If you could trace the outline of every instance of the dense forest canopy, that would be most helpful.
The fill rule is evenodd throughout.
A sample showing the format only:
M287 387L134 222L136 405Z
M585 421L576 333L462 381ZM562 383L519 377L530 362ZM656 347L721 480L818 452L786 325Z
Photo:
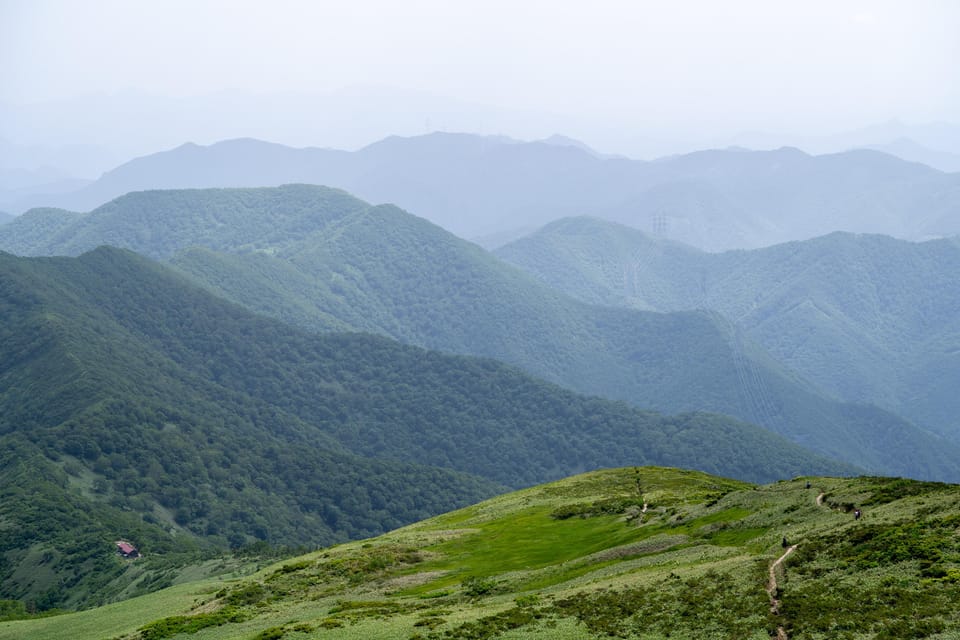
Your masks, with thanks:
M810 449L879 472L935 479L957 479L960 450L890 412L859 404L842 403L805 381L755 344L740 328L716 312L692 311L662 313L584 304L559 293L475 246L424 220L389 205L371 206L341 191L304 184L264 189L211 189L130 193L85 215L50 210L32 212L0 230L0 246L21 254L76 254L107 242L170 262L215 293L255 311L313 331L365 330L431 349L496 358L568 388L667 413L707 411L727 414L772 430Z
M693 414L667 417L601 399L579 396L494 361L432 352L368 334L314 334L250 312L215 297L167 268L128 251L103 247L78 258L20 258L0 253L0 363L0 437L16 460L36 460L37 475L21 473L23 463L6 468L4 515L21 534L4 537L7 578L23 572L43 549L55 550L49 570L33 579L5 580L6 596L30 596L51 606L88 601L95 576L83 562L110 559L112 537L131 536L152 554L239 546L258 540L287 545L314 545L375 534L493 493L503 486L517 487L613 463L663 463L690 466L745 479L768 479L805 472L844 473L854 469L814 455L760 428L717 415ZM77 589L50 587L48 577L67 576ZM49 511L38 510L43 503L64 505Z
M730 319L750 338L778 360L832 394L851 402L876 404L956 440L960 437L956 420L960 399L951 391L960 373L957 349L960 344L960 249L955 239L912 243L883 236L836 233L819 238L756 250L709 254L595 218L571 218L552 223L533 235L498 249L497 255L564 293L594 304L662 311L711 309Z

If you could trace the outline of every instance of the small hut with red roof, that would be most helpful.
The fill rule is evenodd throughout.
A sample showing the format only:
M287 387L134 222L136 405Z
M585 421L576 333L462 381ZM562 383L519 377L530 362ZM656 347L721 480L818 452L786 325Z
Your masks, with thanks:
M129 542L123 540L119 540L115 543L118 550L118 554L125 558L137 558L142 556L137 549Z

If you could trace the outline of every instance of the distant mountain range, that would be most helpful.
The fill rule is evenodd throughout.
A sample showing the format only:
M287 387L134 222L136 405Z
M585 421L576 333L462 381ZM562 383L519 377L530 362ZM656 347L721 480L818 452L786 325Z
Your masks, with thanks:
M3 190L52 183L67 179L91 180L131 156L110 151L99 144L26 144L14 142L4 136L19 137L24 131L13 120L6 120L0 126L0 182ZM13 115L0 103L0 118Z
M900 138L885 144L876 144L865 147L893 155L909 161L921 163L945 172L960 172L960 153L952 153L944 151L939 151L922 145L908 138Z
M411 136L434 131L487 133L498 132L526 140L544 139L558 131L586 142L593 148L630 157L648 159L700 149L735 145L761 150L793 145L815 155L886 144L905 137L928 148L960 155L960 126L947 122L910 123L893 120L851 130L803 134L765 131L734 134L721 123L694 123L673 124L637 122L634 113L600 119L540 110L506 108L413 90L360 84L324 92L265 92L237 89L190 96L172 96L129 89L108 93L93 92L74 97L25 103L0 102L0 166L30 168L51 165L80 178L94 178L123 160L191 140L203 144L246 136L296 146L327 146L352 150L391 134ZM138 118L122 118L116 114L137 114Z
M90 184L91 180L86 180L73 178L61 172L47 168L43 168L36 170L6 169L0 168L0 200L6 203L29 201L34 198L57 197L62 194L72 193Z
M917 160L912 156L921 148L926 153L960 155L960 125L947 122L933 122L922 124L910 124L896 119L857 129L823 135L781 134L770 132L743 132L732 139L731 144L757 149L766 149L784 146L795 146L814 154L833 153L855 148L889 148L889 152L897 154L897 150L905 151L907 155L901 157L908 160ZM945 169L932 164L936 168Z
M286 183L313 183L342 188L371 202L391 202L414 212L465 238L482 237L538 226L564 216L591 214L709 250L756 247L817 236L836 230L881 233L914 240L960 234L960 174L948 174L876 151L860 150L814 157L789 147L771 151L720 150L705 151L648 162L604 157L571 140L522 143L505 138L440 133L410 138L391 137L355 152L313 148L296 149L249 139L232 140L205 147L189 144L164 152L131 160L74 193L32 197L0 204L15 213L36 206L89 210L131 191L172 188L270 186Z
M833 234L820 238L755 250L710 254L650 237L636 230L596 219L576 218L554 222L536 233L499 249L496 254L560 291L590 303L660 311L707 309L721 313L781 362L844 400L877 404L960 440L956 416L960 414L960 399L954 391L960 378L960 243L951 239L916 244L876 235Z
M280 188L135 192L86 214L37 209L0 228L0 248L23 255L78 254L107 242L168 261L214 292L248 308L312 330L356 330L380 333L411 344L457 353L498 358L570 389L626 401L637 407L667 412L708 411L723 413L767 427L814 451L872 470L920 477L955 478L959 468L953 446L882 410L835 401L787 371L718 314L700 311L665 314L587 305L557 293L477 247L390 205L373 207L342 192L319 187L289 186Z
M169 269L128 251L104 247L75 258L20 258L0 252L0 519L5 524L0 543L0 597L37 601L42 608L106 603L143 575L114 558L113 540L132 539L149 558L194 552L264 540L272 544L315 545L371 535L491 495L505 486L519 487L582 470L627 463L680 465L748 479L774 478L806 473L850 473L854 468L815 455L763 429L721 416L700 413L667 417L563 390L495 361L439 354L367 334L316 335L252 313L215 297Z

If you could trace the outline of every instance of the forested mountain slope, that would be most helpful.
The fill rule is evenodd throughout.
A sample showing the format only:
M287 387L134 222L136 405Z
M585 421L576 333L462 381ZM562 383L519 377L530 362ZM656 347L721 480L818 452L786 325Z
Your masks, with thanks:
M496 254L558 290L590 303L663 311L706 309L721 313L778 360L846 401L874 403L960 439L960 399L952 391L960 382L960 246L953 239L912 243L881 236L838 233L814 239L755 250L711 254L649 237L641 232L597 219L578 218L559 221L498 250Z
M711 250L757 247L841 230L881 233L912 239L957 234L960 224L954 214L960 200L960 174L948 174L876 151L858 150L814 157L791 147L768 151L708 150L648 162L599 156L576 146L540 142L524 143L502 137L438 133L408 138L390 137L355 152L315 148L297 149L250 139L229 140L208 146L190 144L127 162L75 193L35 197L15 212L39 205L88 211L130 191L214 187L260 187L302 182L342 188L372 202L392 202L467 238L536 227L566 215L595 215Z
M493 357L578 391L626 401L638 407L670 412L703 410L728 414L776 431L806 447L865 468L893 474L945 479L954 477L958 465L941 441L891 414L864 406L846 405L827 398L784 371L717 314L698 312L663 314L585 305L559 294L479 248L393 206L370 206L339 191L299 184L274 189L208 190L133 193L74 220L44 241L26 222L0 231L0 246L21 253L76 253L106 242L172 261L179 268L218 293L249 308L312 329L351 329L381 333L408 343L452 352Z
M149 555L234 546L258 540L291 545L314 545L371 535L491 494L503 485L517 487L587 469L626 462L678 464L749 479L782 477L808 471L842 473L852 469L813 455L760 428L715 415L693 414L669 418L603 400L578 396L494 361L445 355L362 334L315 335L255 314L215 297L169 269L128 251L103 247L78 258L20 258L0 253L0 441L4 457L0 506L3 597L29 598L48 607L89 604L123 591L123 566L113 556L113 540L131 538Z

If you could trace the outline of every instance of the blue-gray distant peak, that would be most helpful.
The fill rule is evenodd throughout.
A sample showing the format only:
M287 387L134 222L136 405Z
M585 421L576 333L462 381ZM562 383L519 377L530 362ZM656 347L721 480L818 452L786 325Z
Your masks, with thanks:
M557 135L538 142L522 142L499 136L438 132L413 137L392 136L354 152L313 147L295 148L248 138L228 140L207 146L189 144L127 162L80 190L21 201L17 207L0 205L14 214L32 206L52 206L87 211L130 191L217 187L264 187L292 183L316 184L343 189L373 203L390 202L423 217L464 238L516 236L517 230L537 228L560 217L587 215L621 223L665 238L711 251L764 246L823 235L836 230L885 234L916 241L960 233L960 178L871 149L813 156L791 146L762 151L713 149L664 158L653 162L600 156L574 140Z

